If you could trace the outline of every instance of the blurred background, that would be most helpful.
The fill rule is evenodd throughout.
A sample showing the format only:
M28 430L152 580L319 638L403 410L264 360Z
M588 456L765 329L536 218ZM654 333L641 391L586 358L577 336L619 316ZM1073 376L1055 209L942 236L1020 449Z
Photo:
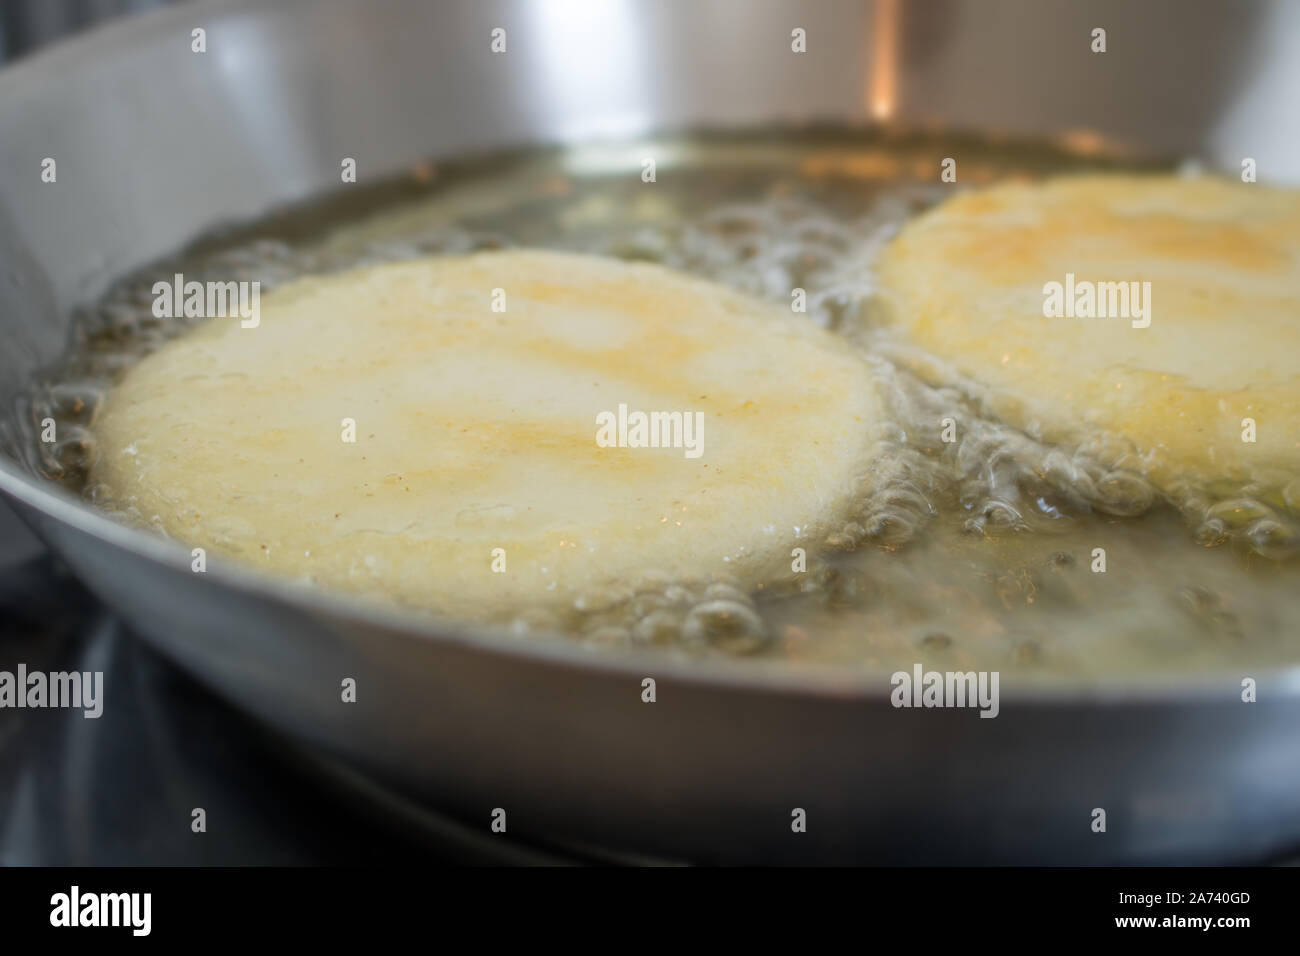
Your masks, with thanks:
M177 0L0 0L0 66L5 64L63 36L83 30L107 18L161 6Z

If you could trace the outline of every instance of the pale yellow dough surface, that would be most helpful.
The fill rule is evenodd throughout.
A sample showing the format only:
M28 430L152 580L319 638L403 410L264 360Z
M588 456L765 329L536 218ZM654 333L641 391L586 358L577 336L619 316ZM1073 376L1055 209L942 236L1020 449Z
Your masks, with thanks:
M96 427L101 449L94 479L110 487L116 506L132 508L174 537L269 571L467 618L492 618L540 603L568 601L608 582L628 583L644 572L695 580L726 574L750 585L790 564L790 548L826 528L871 462L882 406L870 365L836 338L785 310L656 266L551 252L510 251L389 264L335 276L306 278L262 296L260 326L241 329L238 319L215 319L144 360L111 392ZM689 459L680 448L598 447L596 417L622 403L631 410L704 412L703 455ZM342 419L356 420L356 443L342 441ZM494 289L505 291L506 312L491 311ZM504 549L506 572L493 572L493 549Z
M990 389L996 411L1015 424L1063 440L1093 428L1127 438L1137 453L1127 464L1140 466L1166 489L1197 483L1227 491L1252 484L1277 498L1295 496L1300 453L1300 193L1217 179L1164 176L1082 176L962 193L910 223L884 252L879 272L890 314L911 341ZM1136 329L1126 318L1045 318L1043 312L1045 282L1064 282L1067 273L1091 282L1150 281L1150 327ZM1256 443L1241 440L1245 418L1256 420Z

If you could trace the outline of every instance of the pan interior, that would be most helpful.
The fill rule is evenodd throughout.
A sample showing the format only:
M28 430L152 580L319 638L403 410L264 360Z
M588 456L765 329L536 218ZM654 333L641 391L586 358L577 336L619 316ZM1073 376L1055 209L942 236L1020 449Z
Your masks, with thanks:
M1076 675L1194 672L1293 663L1300 598L1293 555L1263 547L1247 534L1209 534L1208 516L1180 513L1137 473L1114 470L1082 449L1047 445L1001 422L959 384L927 385L896 361L905 347L875 322L873 258L903 222L962 188L1086 169L1134 168L1118 160L1075 155L1049 146L942 136L883 137L821 130L803 134L703 137L537 151L474 161L420 164L388 184L351 187L259 222L215 231L176 256L123 278L100 303L78 315L66 362L45 374L25 400L22 456L34 471L130 524L151 524L88 478L96 455L95 411L123 370L199 320L155 318L153 284L178 272L198 281L257 280L265 289L303 275L410 258L515 246L551 248L661 263L788 306L794 289L804 290L807 317L866 353L889 382L890 419L877 437L889 446L893 478L856 502L842 523L808 549L807 564L746 593L725 580L616 587L569 607L517 614L503 623L521 636L556 631L595 645L654 645L675 656L730 655L821 662L871 672L926 667ZM961 156L958 184L940 182L942 160ZM42 443L36 428L45 417L57 421L59 441ZM645 177L647 159L655 159L653 182ZM948 421L961 439L944 440Z

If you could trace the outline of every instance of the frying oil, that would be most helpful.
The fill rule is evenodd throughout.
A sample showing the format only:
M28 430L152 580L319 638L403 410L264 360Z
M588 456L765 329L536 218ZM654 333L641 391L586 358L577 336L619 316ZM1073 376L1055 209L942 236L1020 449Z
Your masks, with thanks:
M924 360L873 323L873 258L905 220L963 187L1115 165L1046 148L939 137L873 139L829 132L798 136L689 139L637 147L552 150L446 166L422 165L390 183L324 200L206 238L171 260L122 280L97 306L80 316L70 358L33 395L30 419L55 418L60 441L30 444L31 466L130 523L152 522L86 479L95 454L94 416L100 400L123 370L199 320L155 316L153 286L158 275L259 282L265 290L301 275L421 256L514 246L549 247L662 263L791 307L863 351L889 400L892 419L881 426L896 476L883 486L863 475L861 496L826 540L811 543L803 566L750 592L729 581L631 580L579 598L572 606L509 614L497 622L522 638L557 631L594 645L653 645L681 655L740 654L763 658L816 661L875 671L927 667L1094 675L1261 668L1300 660L1300 593L1292 537L1253 530L1278 517L1247 495L1224 501L1166 501L1139 473L1108 470L1094 449L1047 446L989 417L959 381L935 389L905 371ZM638 174L646 148L671 157L649 184ZM962 184L941 182L941 161L961 150Z

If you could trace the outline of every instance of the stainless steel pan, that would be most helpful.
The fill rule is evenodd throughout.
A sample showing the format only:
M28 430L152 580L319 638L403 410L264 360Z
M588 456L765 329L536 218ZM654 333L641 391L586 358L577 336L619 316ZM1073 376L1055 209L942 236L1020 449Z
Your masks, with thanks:
M950 127L1120 145L1135 152L1188 155L1231 170L1250 155L1268 180L1299 180L1300 5L1290 2L896 2L711 0L416 2L295 0L188 4L125 21L0 72L0 389L6 397L0 487L47 543L145 638L233 701L326 757L487 828L493 808L506 809L509 833L700 861L1188 861L1250 859L1300 843L1300 668L1259 675L1260 703L1240 703L1236 675L1186 681L1003 681L1001 717L982 721L967 711L895 711L886 677L719 661L693 665L635 653L593 653L560 640L525 643L497 633L446 627L300 592L226 566L191 574L188 549L113 523L29 472L15 446L12 398L66 347L72 308L96 297L113 277L168 252L220 222L247 219L334 187L342 155L356 157L362 177L375 179L422 159L534 143L682 129L826 121ZM40 183L42 158L57 158L58 187ZM507 54L489 53L490 30L507 28ZM641 703L642 677L657 678L658 702ZM1108 52L1089 51L1092 28L1107 29ZM808 53L789 52L794 27L807 30ZM357 703L340 701L342 678L358 680ZM808 811L808 833L791 833L794 807ZM1107 833L1091 832L1094 807L1107 808ZM206 29L207 53L191 52L191 30Z

